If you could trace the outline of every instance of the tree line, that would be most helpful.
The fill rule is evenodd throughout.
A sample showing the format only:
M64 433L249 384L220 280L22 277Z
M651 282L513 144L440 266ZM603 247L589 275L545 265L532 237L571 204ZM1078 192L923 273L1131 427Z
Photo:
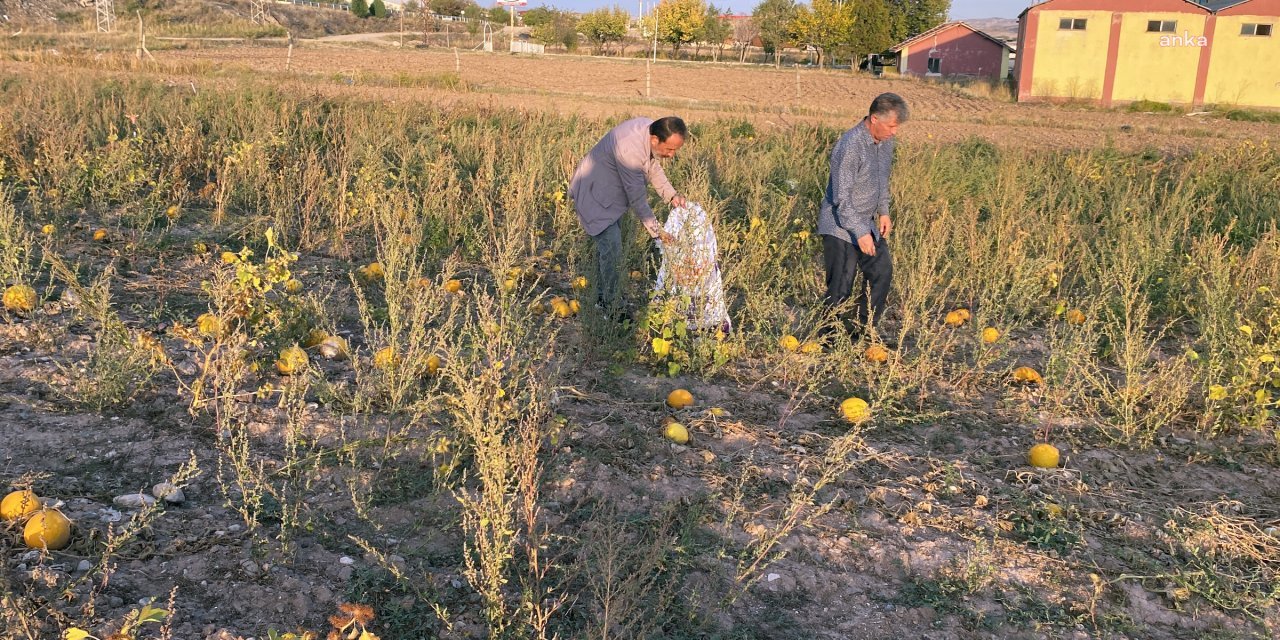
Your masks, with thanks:
M673 57L678 57L682 49L693 47L695 56L706 45L717 60L728 45L733 47L744 61L750 46L761 46L776 64L783 49L796 46L816 53L818 66L844 59L856 66L869 55L882 52L896 43L933 28L947 20L951 0L812 0L804 4L793 0L761 0L749 16L726 16L727 11L706 0L662 0L653 12L643 18L638 26L642 40L669 46ZM521 13L520 22L531 29L530 38L545 45L561 45L573 52L583 39L601 54L618 45L620 54L632 27L631 13L616 6L580 14L542 6ZM425 9L434 14L463 17L507 24L511 17L506 8L483 9L473 0L411 0L404 6L408 12ZM358 3L362 5L368 0L352 0L352 11ZM384 0L371 0L378 7Z

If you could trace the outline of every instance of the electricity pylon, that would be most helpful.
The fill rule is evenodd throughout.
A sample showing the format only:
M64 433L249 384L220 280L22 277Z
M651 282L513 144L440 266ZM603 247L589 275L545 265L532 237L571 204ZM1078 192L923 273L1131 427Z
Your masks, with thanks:
M266 24L265 5L265 0L251 0L251 21L255 24Z
M115 22L114 5L114 0L94 0L96 15L97 31L103 33L108 33L114 31Z

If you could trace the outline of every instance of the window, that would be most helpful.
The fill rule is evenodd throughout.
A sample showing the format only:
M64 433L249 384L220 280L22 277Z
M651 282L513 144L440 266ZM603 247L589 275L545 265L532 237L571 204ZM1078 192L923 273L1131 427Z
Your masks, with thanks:
M1168 20L1163 21L1157 20L1151 20L1153 21L1148 21L1147 32L1160 33L1173 33L1176 29L1176 21Z
M1060 18L1059 29L1062 30L1085 30L1086 28L1087 19L1075 18Z
M934 57L930 57L927 62L928 74L940 75L940 67L941 59Z
M1246 36L1252 36L1267 37L1271 36L1272 30L1272 24L1255 24L1247 23L1242 25L1241 35Z

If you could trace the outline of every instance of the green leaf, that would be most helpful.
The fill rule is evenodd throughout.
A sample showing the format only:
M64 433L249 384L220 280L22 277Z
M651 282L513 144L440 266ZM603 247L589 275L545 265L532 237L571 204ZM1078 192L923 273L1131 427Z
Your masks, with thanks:
M669 377L675 377L679 373L681 366L676 362L668 362L668 373Z
M84 640L95 637L81 629L73 627L65 631L64 636L64 640Z
M154 607L150 605L145 605L138 613L138 623L153 622L161 622L167 617L168 613L166 610Z

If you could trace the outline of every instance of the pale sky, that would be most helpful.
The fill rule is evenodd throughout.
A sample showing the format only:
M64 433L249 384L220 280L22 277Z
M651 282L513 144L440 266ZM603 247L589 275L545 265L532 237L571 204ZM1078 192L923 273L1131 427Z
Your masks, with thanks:
M952 0L951 18L956 20L993 17L1014 18L1024 9L1038 0ZM529 0L529 7L542 6L549 6L572 11L588 11L596 8L611 6L615 4L632 13L638 12L640 5L639 0L544 0ZM716 5L733 13L749 13L760 0L709 0ZM492 0L477 0L482 7L493 6ZM646 12L653 1L645 0Z

